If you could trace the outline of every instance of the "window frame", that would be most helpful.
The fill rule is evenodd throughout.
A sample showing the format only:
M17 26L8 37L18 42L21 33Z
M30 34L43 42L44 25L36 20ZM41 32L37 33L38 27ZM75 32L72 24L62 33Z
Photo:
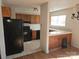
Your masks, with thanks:
M67 15L51 15L50 18L51 20L50 21L52 21L51 17L56 17L65 16L64 22L65 24L63 25L58 25L60 24L54 25L56 24L51 24L51 22L50 23L51 26L61 27L65 27L66 25L66 24Z

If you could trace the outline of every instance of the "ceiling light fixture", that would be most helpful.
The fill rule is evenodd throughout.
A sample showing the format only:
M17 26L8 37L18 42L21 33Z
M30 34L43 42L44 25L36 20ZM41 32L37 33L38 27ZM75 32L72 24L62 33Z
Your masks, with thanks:
M77 18L75 19L79 20L79 10L77 13L77 16L74 12L72 15L72 19L73 19Z
M76 10L76 12L72 14L72 17L70 18L79 20L79 4L76 4L75 8Z
M38 8L34 8L33 11L38 11Z

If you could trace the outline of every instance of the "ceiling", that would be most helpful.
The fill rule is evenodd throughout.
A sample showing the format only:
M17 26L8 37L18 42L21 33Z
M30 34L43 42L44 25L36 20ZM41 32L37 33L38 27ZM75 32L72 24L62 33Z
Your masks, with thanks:
M49 0L3 0L4 5L5 4L8 3L9 5L16 6L20 6L25 7L34 6L41 5L43 3L47 2Z
M79 7L79 0L49 0L49 9L50 11L49 12L55 11L68 8L74 7L78 4Z
M48 4L49 6L49 10L52 11L56 11L57 10L69 8L75 6L77 4L79 4L79 0L2 0L5 5L6 3L10 5L8 6L14 6L18 7L16 6L21 7L37 7L42 4L46 2L50 3Z

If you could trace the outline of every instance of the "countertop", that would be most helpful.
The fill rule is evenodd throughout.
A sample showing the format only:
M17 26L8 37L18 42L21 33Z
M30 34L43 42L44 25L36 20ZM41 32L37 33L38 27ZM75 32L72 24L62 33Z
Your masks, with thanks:
M72 34L72 32L64 31L60 30L57 30L49 32L49 36L54 36L66 34Z
M40 24L29 24L25 23L22 25L27 26L29 26L31 30L40 30Z

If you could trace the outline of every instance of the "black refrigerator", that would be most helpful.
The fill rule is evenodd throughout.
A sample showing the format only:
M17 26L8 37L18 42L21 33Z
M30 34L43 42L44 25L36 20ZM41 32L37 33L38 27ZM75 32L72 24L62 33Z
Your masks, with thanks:
M4 36L5 39L5 43L6 53L7 56L10 55L22 52L23 50L23 40L24 42L23 37L23 32L22 21L19 21L15 19L12 19L4 17L3 19L4 33L5 38Z

